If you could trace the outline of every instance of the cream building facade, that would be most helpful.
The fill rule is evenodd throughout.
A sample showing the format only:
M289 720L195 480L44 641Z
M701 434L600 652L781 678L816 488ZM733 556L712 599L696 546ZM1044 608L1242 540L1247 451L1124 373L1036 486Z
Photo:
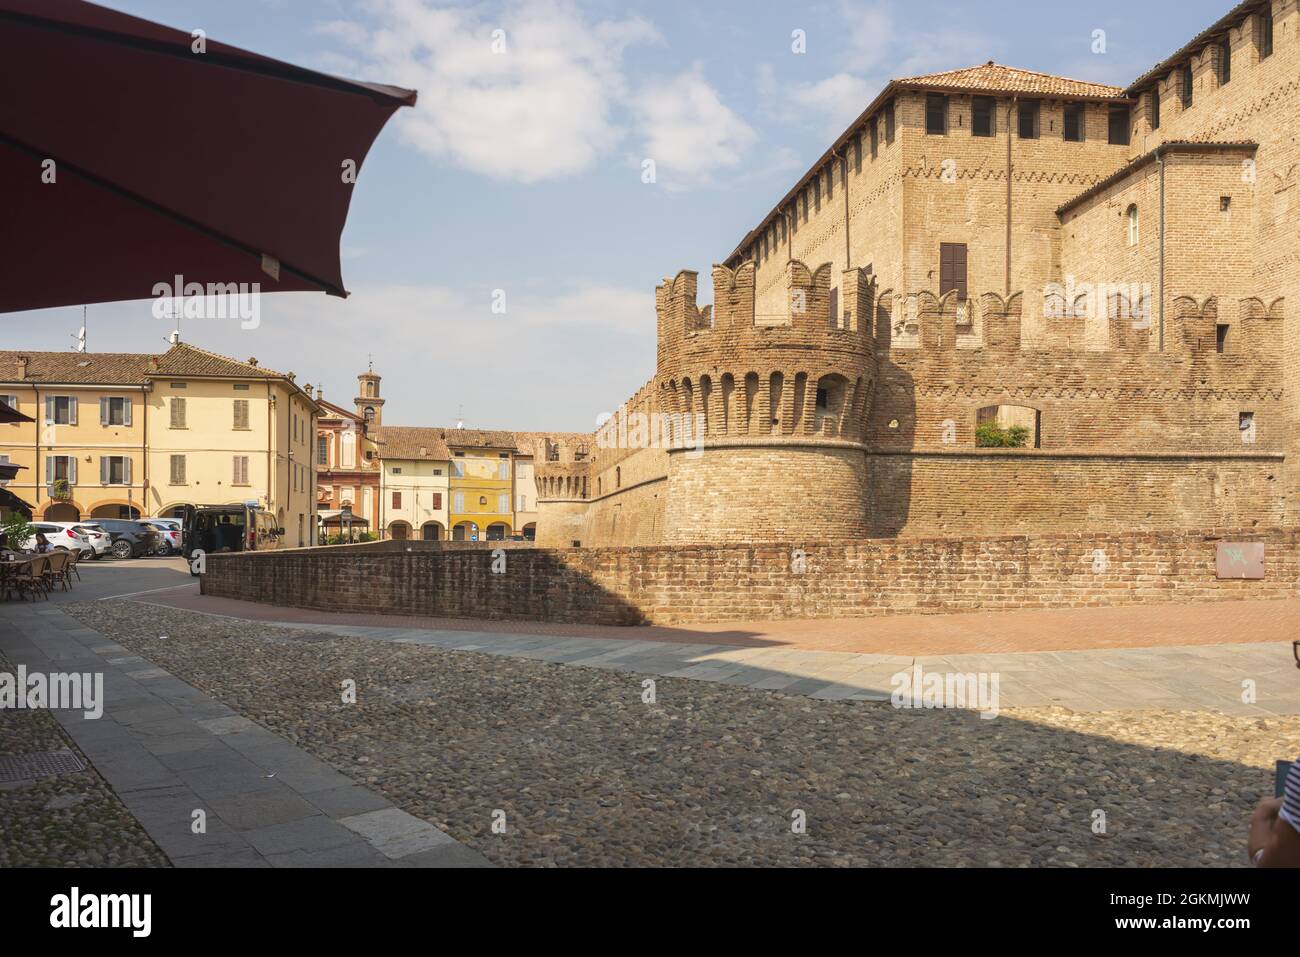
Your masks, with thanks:
M387 427L381 433L378 444L382 467L380 493L384 516L386 538L401 539L444 540L448 538L450 497L451 454L439 429L411 427Z
M312 544L315 524L314 422L320 410L308 391L295 383L293 374L264 369L253 358L244 363L178 342L163 355L114 353L0 352L0 393L36 422L0 426L0 459L26 467L9 489L33 506L33 516L52 521L176 514L188 505L252 502L276 515L289 544Z

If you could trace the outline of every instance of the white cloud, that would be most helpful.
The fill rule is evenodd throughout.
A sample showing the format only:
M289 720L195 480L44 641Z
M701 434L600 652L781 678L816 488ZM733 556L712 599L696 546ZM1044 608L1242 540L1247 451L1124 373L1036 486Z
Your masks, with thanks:
M791 88L787 95L791 104L806 114L814 114L825 128L823 132L832 137L841 132L845 126L860 114L879 91L862 78L848 73L838 73L815 83L799 84Z
M648 83L636 95L633 106L643 140L645 157L655 160L659 183L671 189L709 182L713 171L738 168L743 157L759 138L750 125L723 103L718 93L707 81L698 66L666 80Z
M570 0L517 0L494 17L479 8L438 6L429 0L372 0L373 24L333 21L322 26L323 33L363 52L368 59L367 71L386 82L417 89L421 95L415 109L398 112L399 129L405 141L427 154L495 178L531 183L581 172L610 150L626 133L615 116L618 103L627 95L621 60L628 47L657 41L660 35L651 23L639 17L590 21ZM493 52L498 30L504 31L504 51Z

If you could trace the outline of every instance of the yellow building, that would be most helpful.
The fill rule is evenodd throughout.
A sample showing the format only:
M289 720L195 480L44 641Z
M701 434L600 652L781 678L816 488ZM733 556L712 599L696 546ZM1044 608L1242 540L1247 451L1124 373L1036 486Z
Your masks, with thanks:
M505 539L515 534L514 488L516 445L514 434L510 432L458 428L443 430L450 453L450 496L449 520L452 540L480 541Z
M0 352L0 397L37 421L0 426L0 459L26 467L9 489L33 506L33 516L53 522L93 518L129 518L176 513L183 505L253 502L275 514L290 544L309 544L314 526L315 479L312 451L318 407L290 375L262 368L253 360L241 362L177 342L163 355L114 353Z
M382 469L380 499L384 509L386 536L395 539L419 538L426 540L445 540L449 526L451 454L443 437L445 429L388 426L383 428L377 442Z

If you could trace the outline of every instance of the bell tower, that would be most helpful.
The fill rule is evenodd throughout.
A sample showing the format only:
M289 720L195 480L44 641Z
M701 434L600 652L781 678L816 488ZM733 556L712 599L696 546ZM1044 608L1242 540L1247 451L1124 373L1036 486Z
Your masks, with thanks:
M354 400L356 412L364 421L366 435L373 436L380 431L382 424L382 409L385 400L381 396L381 377L373 372L373 364L370 363L366 372L358 376L358 393Z

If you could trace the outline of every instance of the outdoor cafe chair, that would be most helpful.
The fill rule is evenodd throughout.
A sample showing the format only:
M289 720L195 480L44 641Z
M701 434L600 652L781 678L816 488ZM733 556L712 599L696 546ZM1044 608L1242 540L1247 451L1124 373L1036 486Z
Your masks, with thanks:
M35 556L22 564L15 570L14 579L21 594L40 594L48 600L48 593L46 587L45 573L49 560L44 556Z
M70 586L67 569L69 562L70 553L65 551L56 551L46 555L46 568L44 574L47 592L54 590L54 586L61 585L64 591L69 590Z

